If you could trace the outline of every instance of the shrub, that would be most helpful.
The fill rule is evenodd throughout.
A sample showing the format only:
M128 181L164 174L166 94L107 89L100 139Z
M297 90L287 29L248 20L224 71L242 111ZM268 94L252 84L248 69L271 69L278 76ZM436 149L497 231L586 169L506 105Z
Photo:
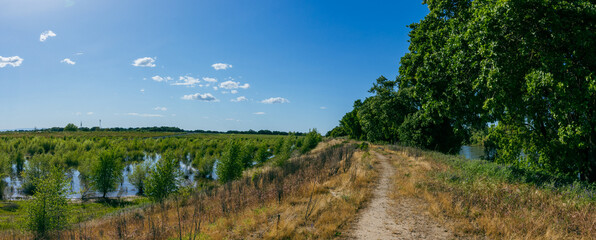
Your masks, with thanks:
M131 184L135 186L138 190L137 195L145 195L144 191L146 184L147 177L149 172L149 165L146 163L139 163L134 166L133 172L128 175L129 180Z
M67 194L68 180L60 168L52 167L49 174L35 179L36 185L35 193L26 206L27 217L26 220L26 228L34 233L37 239L44 239L53 231L65 228L67 221L68 211L66 195Z
M305 138L304 139L304 144L302 145L301 152L304 153L305 153L316 147L318 143L322 140L322 136L318 133L316 129L313 129L307 133Z
M172 193L176 192L178 189L178 184L180 180L180 173L177 162L174 157L170 154L165 153L162 157L155 165L154 167L149 170L149 174L146 183L146 193L149 197L155 201L161 202Z
M122 179L122 172L123 168L121 155L111 150L107 150L100 153L99 158L92 164L90 176L91 180L91 184L94 189L102 193L102 197L106 199L106 195L108 192L115 191L118 187L118 183L120 183Z
M240 158L240 148L239 144L235 142L230 142L228 149L221 158L217 166L217 175L220 182L225 183L239 178L242 174L243 169L243 165Z
M29 195L33 194L35 191L38 183L37 179L41 179L45 178L49 171L51 167L51 155L44 154L42 155L35 155L29 162L26 166L23 171L23 182L21 188L24 194Z

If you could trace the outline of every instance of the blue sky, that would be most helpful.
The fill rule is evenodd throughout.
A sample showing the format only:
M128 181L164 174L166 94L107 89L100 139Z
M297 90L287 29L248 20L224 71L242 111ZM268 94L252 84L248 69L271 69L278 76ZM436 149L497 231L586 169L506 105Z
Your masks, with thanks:
M338 120L351 109L354 100L369 96L368 90L381 74L391 79L397 75L400 57L407 52L408 24L420 21L429 11L420 1L331 1L311 0L289 1L274 0L266 1L197 0L191 1L85 0L0 0L0 129L41 128L65 125L70 122L89 127L96 126L101 118L103 127L177 126L185 129L230 130L265 129L287 131L306 131L313 127L324 133L338 124Z

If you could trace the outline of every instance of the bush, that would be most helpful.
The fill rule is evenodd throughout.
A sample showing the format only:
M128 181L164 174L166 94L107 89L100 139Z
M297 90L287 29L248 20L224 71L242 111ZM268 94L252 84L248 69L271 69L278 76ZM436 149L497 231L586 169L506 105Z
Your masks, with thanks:
M149 197L155 201L161 202L167 197L178 190L178 184L180 180L180 173L177 161L175 159L171 154L167 153L162 156L162 158L155 165L154 167L149 170L149 175L146 182L146 193Z
M240 158L240 148L239 144L235 142L231 142L227 150L221 158L217 166L217 175L220 182L225 183L239 178L242 174L243 169L243 165Z
M94 189L102 193L102 197L105 198L108 192L115 191L118 187L118 183L120 183L122 179L122 172L123 168L121 155L111 150L107 150L99 154L99 158L95 161L91 167L91 174L90 172L91 184Z
M140 163L135 165L132 173L128 175L129 180L131 184L135 186L138 190L137 195L142 195L146 194L144 192L146 184L147 177L149 172L149 165L146 163Z
M195 158L195 159L193 163L197 167L198 173L197 171L197 176L203 178L207 178L212 176L213 171L213 167L216 159L212 156L203 156L205 157Z
M34 233L37 239L44 239L55 230L59 230L65 228L67 222L68 210L66 197L68 186L68 180L60 169L56 167L52 167L49 174L35 179L36 185L35 193L26 206L27 217L26 220L26 228Z
M318 143L322 140L322 136L318 133L316 129L311 129L313 130L309 131L304 139L304 143L301 149L301 153L305 153L316 147Z
M38 183L37 179L44 179L49 172L51 168L51 161L52 155L42 154L44 155L35 155L29 162L26 166L23 171L23 182L21 188L24 194L29 195L33 194L37 187L37 183Z

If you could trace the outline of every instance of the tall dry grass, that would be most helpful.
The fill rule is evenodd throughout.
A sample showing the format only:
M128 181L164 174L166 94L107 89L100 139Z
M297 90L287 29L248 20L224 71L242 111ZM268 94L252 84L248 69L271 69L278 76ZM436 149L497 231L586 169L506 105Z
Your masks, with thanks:
M430 213L452 228L458 238L522 239L596 239L596 191L587 184L573 183L566 183L559 181L546 182L529 181L538 174L528 173L522 174L510 167L482 161L472 161L418 149L395 146L386 153L397 167L395 190L397 196L410 196L422 198L427 202Z

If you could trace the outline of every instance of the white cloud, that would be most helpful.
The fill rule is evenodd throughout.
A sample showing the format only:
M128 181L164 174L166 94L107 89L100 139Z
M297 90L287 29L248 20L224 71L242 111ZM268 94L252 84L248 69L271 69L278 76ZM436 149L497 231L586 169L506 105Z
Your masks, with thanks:
M280 97L274 97L276 98L272 98L266 99L261 101L261 103L270 104L274 104L279 103L279 104L283 103L287 103L291 102L287 99Z
M182 86L186 86L193 87L199 83L201 81L197 78L195 78L188 76L180 76L179 79L179 81L171 84L171 85Z
M159 114L155 114L139 113L128 113L126 114L131 116L148 117L163 117L163 115Z
M248 99L244 96L240 96L234 99L231 99L232 102L237 102L248 101Z
M65 63L70 65L74 65L77 63L68 58L64 58L66 59L61 60L61 63Z
M249 88L251 86L247 83L246 83L242 85L241 86L239 82L235 82L230 80L228 81L227 81L220 83L219 87L221 88L228 89L236 89L240 88L245 89Z
M167 111L167 108L165 107L160 107L158 106L154 108L154 110L161 111Z
M155 81L160 82L165 81L169 81L173 80L172 78L168 76L164 77L162 77L158 75L154 76L150 78L153 79Z
M252 114L259 115L263 115L266 113L264 112L256 112Z
M53 31L49 30L44 32L43 31L40 35L40 38L39 38L41 42L47 41L46 40L50 37L55 37L56 35Z
M17 67L21 65L23 61L23 59L18 56L4 57L0 56L0 68L2 68L8 65L10 65L14 67Z
M95 113L93 112L87 112L87 115L93 115Z
M228 68L232 68L232 65L224 63L216 63L212 65L211 66L216 70L226 70Z
M145 91L145 89L140 89L140 92L144 93Z
M215 98L212 94L208 93L203 94L197 93L193 94L185 95L181 98L184 100L197 100L202 101L215 102L219 101L219 100Z
M328 109L326 108L328 107L322 106L319 108L323 110Z
M216 91L219 89L217 88L219 87L215 86L212 88Z
M239 92L236 90L231 90L230 93L232 94L236 94Z
M78 52L73 55L82 55L85 53L81 52Z
M215 78L205 77L201 78L203 79L203 81L211 83L213 83L217 82L217 79Z
M155 60L155 58L147 57L143 57L145 58L139 58L135 60L134 60L132 65L138 67L155 67L156 65L154 64Z

